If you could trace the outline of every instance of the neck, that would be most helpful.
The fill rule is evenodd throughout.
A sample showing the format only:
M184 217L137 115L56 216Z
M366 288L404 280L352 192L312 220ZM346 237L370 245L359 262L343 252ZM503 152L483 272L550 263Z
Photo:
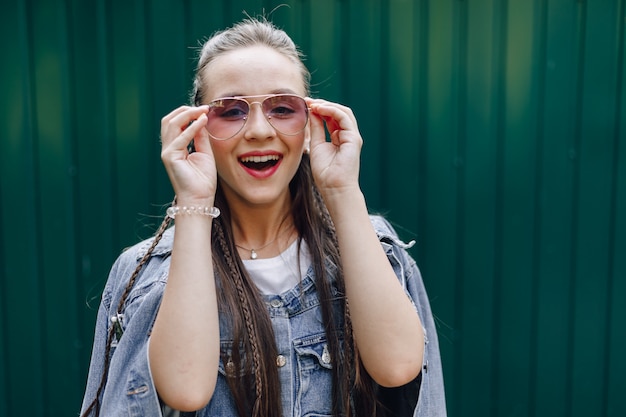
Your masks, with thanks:
M265 257L277 255L291 240L294 228L294 224L291 212L291 200L279 204L275 204L271 206L255 207L242 206L230 207L232 229L234 242L239 249L244 259L256 257L250 253L253 249L257 256L261 254Z

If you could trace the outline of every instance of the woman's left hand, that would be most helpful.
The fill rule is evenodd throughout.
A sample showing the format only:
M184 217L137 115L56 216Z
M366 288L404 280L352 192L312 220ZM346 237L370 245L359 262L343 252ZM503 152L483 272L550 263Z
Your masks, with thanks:
M360 187L358 183L360 154L363 141L358 128L356 119L351 109L346 106L320 99L307 99L307 103L310 109L311 137L310 149L311 167L315 181L323 196L327 196L346 191L351 191ZM330 136L330 142L326 141L326 129Z

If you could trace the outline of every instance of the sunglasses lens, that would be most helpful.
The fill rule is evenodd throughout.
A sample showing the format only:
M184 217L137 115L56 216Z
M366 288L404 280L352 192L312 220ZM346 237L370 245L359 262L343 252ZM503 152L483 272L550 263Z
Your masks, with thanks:
M285 94L281 94L267 97L261 104L263 113L270 124L279 132L285 135L294 135L300 133L306 125L308 120L308 110L305 100L300 96ZM245 125L250 109L250 104L242 98L222 98L209 103L207 130L212 137L219 140L228 139L237 134Z
M306 103L303 98L293 95L278 95L269 97L263 101L263 111L271 125L279 132L286 135L294 135L300 133L306 125L308 118L308 112Z
M207 129L210 135L217 139L227 139L238 133L244 125L249 111L249 106L247 101L235 98L226 98L213 101L209 104L209 108L207 125Z

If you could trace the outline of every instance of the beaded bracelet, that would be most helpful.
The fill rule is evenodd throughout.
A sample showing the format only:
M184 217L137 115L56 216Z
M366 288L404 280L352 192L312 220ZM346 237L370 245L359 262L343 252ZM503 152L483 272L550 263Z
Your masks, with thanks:
M220 214L220 210L216 207L211 207L179 206L172 206L166 209L167 216L174 220L177 215L195 215L195 214L207 216L214 218L217 218Z

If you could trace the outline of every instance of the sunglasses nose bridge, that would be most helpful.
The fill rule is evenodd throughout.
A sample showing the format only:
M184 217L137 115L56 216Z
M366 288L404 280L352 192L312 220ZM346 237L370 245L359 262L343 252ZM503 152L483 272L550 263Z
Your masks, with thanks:
M265 100L260 100L262 101L257 100L256 101L248 102L248 106L249 110L248 113L250 113L252 112L252 108L255 104L259 105L261 111L266 117L267 119L267 116L264 110L264 106Z
M271 110L266 108L266 104L270 103L271 105L271 101L268 100L272 98L273 97L266 97L265 99L249 102L249 115L252 110L252 106L255 104L258 104L261 112L267 122L273 129L277 129L276 128L272 122L272 117L270 114Z
M266 113L263 106L266 99L262 100L258 100L249 102L247 100L246 102L248 105L248 113L245 119L245 125L249 125L254 123L253 118L254 118L252 109L254 104L258 104L260 112L265 122L273 129L275 129L270 120L271 116Z

